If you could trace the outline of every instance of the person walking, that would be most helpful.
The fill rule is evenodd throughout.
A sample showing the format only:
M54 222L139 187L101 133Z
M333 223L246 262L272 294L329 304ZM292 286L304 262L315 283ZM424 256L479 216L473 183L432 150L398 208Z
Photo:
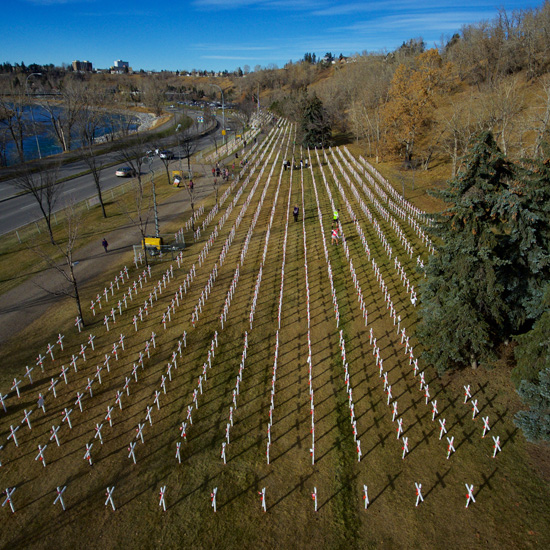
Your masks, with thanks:
M293 213L295 223L296 222L298 221L299 210L298 206L294 206Z
M338 227L339 221L339 211L338 209L333 212L333 225L337 225L335 226Z
M338 244L339 241L338 228L337 226L336 228L332 229L332 238L331 243L334 244Z
M105 237L104 237L102 241L102 245L106 253L108 252L108 246L109 246L107 241Z

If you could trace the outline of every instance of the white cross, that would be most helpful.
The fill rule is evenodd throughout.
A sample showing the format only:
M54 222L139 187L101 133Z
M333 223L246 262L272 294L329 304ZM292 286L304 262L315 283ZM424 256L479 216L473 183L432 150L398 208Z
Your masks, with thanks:
M147 406L146 420L148 420L150 424L151 426L152 424L152 422L151 413L153 409L153 407L151 406Z
M16 435L16 433L20 426L15 427L17 428L12 428L14 427L10 425L10 434L7 438L8 442L10 440L8 439L13 439L15 446L18 447L18 443Z
M226 450L225 452L226 446L226 442L222 442L221 457L223 460L225 466L226 463Z
M164 486L160 488L160 499L159 506L161 506L163 507L163 511L167 511L166 510L165 498L166 486Z
M54 360L53 350L53 346L49 343L48 342L47 349L47 353L50 354L52 361Z
M106 494L107 498L105 502L105 506L108 506L106 505L111 504L113 510L115 510L115 506L112 497L113 492L115 488L115 486L111 487L107 487L107 491Z
M72 413L73 409L69 409L65 408L64 411L62 419L62 422L65 422L65 420L68 424L70 429L72 429L72 425L70 419L70 414Z
M440 427L440 433L439 440L441 440L444 433L445 435L447 432L445 425L446 423L446 419L439 419Z
M487 416L482 418L483 420L484 426L482 436L482 438L484 438L487 432L490 431L489 420L489 416Z
M187 424L184 422L182 422L180 427L179 429L181 433L181 437L186 440L186 430Z
M71 362L70 364L74 369L75 372L77 372L77 368L76 363L77 358L73 353Z
M491 436L493 437L494 445L494 450L493 457L491 458L495 458L497 453L501 451L500 444L500 438L498 435L497 437Z
M60 333L59 332L57 342L60 346L62 351L64 349L63 347L63 343L64 335L63 335Z
M16 487L12 487L14 488L6 488L5 492L6 494L6 498L3 503L2 506L3 507L7 504L9 504L13 514L15 512L13 504L12 499L11 497L16 489Z
M68 382L66 374L68 372L69 368L64 366L62 366L61 377L63 377L64 381L67 386Z
M61 504L63 510L65 511L65 506L63 498L63 494L66 489L66 486L60 489L59 485L56 490L57 494L56 498L53 503L54 505L59 501Z
M96 423L94 439L97 438L99 438L101 446L102 444L103 446L103 441L101 433L101 430L103 426L103 422L101 425L97 423Z
M32 386L33 383L31 373L33 369L34 368L29 368L29 366L26 366L26 372L24 376L29 378L29 381Z
M160 410L160 405L159 401L160 393L157 389L155 392L155 395L154 402L157 406L158 410Z
M48 390L53 392L55 398L57 397L56 393L56 389L55 387L58 382L58 380L53 378L51 380L50 386L49 386Z
M415 506L417 507L419 504L419 502L423 502L425 500L424 499L421 492L422 485L420 483L416 483L415 481L416 494L417 498L416 497L416 502Z
M264 512L266 512L266 505L265 490L266 492L265 486L258 494L260 495L261 499L261 507Z
M474 485L472 483L471 485L465 484L467 491L467 501L465 507L467 508L469 505L470 501L475 503L476 502L473 494Z
M403 437L402 442L403 440L403 445L402 449L403 451L402 455L402 459L404 459L406 454L409 452L408 445L408 437Z
M94 346L94 342L95 336L94 336L91 334L90 333L88 340L89 345L91 346L92 350L95 350Z
M363 495L364 505L364 509L367 510L369 502L368 494L368 490L367 485L363 485Z
M474 400L472 400L472 411L473 411L472 415L472 419L475 420L476 414L478 414L479 411L477 406L478 400L476 399Z
M215 513L216 511L216 501L217 491L217 487L215 487L212 492L210 496L211 498L211 505Z
M112 416L111 414L113 410L113 407L109 406L107 408L107 413L105 417L105 421L106 419L109 423L111 428L112 426Z
M39 393L39 397L37 402L37 406L42 409L44 413L46 412L45 407L45 403L44 398L41 393L40 395Z
M22 425L24 422L28 422L27 423L30 431L32 429L31 425L30 420L29 418L33 411L32 409L29 411L28 412L25 408L24 413L24 417L21 423Z
M83 396L83 393L77 392L77 400L75 401L75 405L78 405L81 412L82 412L82 405L81 400Z
M8 395L2 395L1 391L0 394L0 403L2 406L4 410L4 412L7 412L7 409L5 403L5 399L7 399Z
M91 398L92 396L93 398L92 386L94 379L87 378L88 382L86 388L86 390L89 390Z
M44 452L47 447L47 444L43 446L42 447L39 443L38 448L38 454L35 458L35 461L41 461L43 465L43 467L46 467L46 462L44 456Z
M125 350L124 346L124 342L125 336L122 334L120 334L120 336L119 343L123 351L124 350Z
M81 344L81 348L79 353L82 357L84 362L86 362L85 350L87 346L86 346L83 344Z
M78 315L75 320L75 326L77 326L80 334L82 328L82 324L81 326L82 321L80 317Z
M403 422L403 419L401 418L400 417L397 421L398 425L397 430L397 438L398 440L403 432L403 428L402 426Z
M131 380L129 377L125 377L125 383L123 387L123 390L126 390L127 396L129 396L129 384Z
M138 426L136 430L137 434L136 435L136 439L139 438L141 439L142 444L144 444L144 442L143 433L142 433L145 426L145 423L138 423Z
M93 442L92 444L86 444L86 450L85 454L83 458L88 461L91 466L92 464L91 450L93 446Z
M36 364L40 366L43 373L44 372L43 363L43 362L45 358L40 354L39 355L37 358L37 362Z
M317 494L317 489L315 486L313 492L311 495L314 502L314 507L316 513L317 511L317 503L318 499Z
M129 449L128 447L129 453L128 457L133 459L134 464L136 464L136 460L134 451L136 444L136 442L131 442L130 445Z
M449 459L450 455L455 452L454 443L454 436L453 436L450 438L447 437L448 444L448 448L447 459Z
M104 318L104 325L106 326L106 330L109 331L109 319L107 315L105 315Z
M470 387L470 385L466 386L464 386L465 393L465 397L464 402L465 404L471 396Z
M115 403L119 405L119 406L122 411L122 407L121 398L123 394L123 393L117 390L116 395Z
M55 440L58 447L60 446L60 444L57 433L59 431L60 427L61 426L57 426L57 427L52 425L50 440Z
M437 405L437 400L433 400L435 401L432 401L432 421L434 421L435 417L438 412Z
M11 390L15 389L17 394L18 398L20 398L20 393L19 386L21 383L21 381L19 381L15 378L14 377L12 388L11 386Z

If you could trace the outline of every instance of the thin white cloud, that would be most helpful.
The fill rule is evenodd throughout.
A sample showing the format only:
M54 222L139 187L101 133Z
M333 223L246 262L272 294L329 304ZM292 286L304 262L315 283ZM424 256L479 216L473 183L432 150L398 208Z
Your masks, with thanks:
M359 21L351 25L330 29L334 32L349 31L371 34L385 30L409 29L414 32L418 32L435 30L444 31L459 29L462 25L483 20L494 16L494 12L450 12L448 13L401 13L398 15L392 15L374 18L370 20Z

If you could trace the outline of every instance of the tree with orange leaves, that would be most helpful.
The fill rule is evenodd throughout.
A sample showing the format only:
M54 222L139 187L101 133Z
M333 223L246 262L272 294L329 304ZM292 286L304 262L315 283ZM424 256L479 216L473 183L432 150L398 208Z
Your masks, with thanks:
M389 92L389 100L385 105L383 111L383 119L386 126L386 146L389 152L402 156L406 162L410 162L413 157L418 139L424 129L429 126L434 108L434 99L436 95L447 91L452 84L452 64L443 62L437 49L431 49L416 56L413 67L401 63L393 76Z

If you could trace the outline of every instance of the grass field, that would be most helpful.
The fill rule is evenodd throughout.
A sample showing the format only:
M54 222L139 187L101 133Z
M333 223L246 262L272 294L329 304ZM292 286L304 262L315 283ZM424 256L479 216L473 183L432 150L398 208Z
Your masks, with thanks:
M534 462L535 453L511 422L518 405L505 365L493 370L480 369L440 378L419 359L420 373L414 374L373 267L373 259L418 358L423 345L413 337L417 314L394 263L397 257L415 288L423 275L415 268L418 254L426 263L429 253L409 224L395 215L374 191L370 199L338 155L311 153L311 169L282 171L282 159L309 154L293 148L293 128L281 125L262 143L245 172L198 242L186 249L164 286L168 264L156 266L107 332L99 315L80 335L62 304L1 350L0 386L8 413L0 412L1 488L16 488L12 497L15 513L4 505L0 544L4 548L73 548L78 544L96 548L141 547L256 548L546 548L550 543L547 521L550 510L549 486ZM372 328L398 411L395 422L370 341ZM348 249L330 243L332 199L340 218ZM128 282L103 304L102 315L109 312L143 270L131 267ZM346 362L362 456L359 462L350 417L350 402L344 375ZM44 374L35 363L39 353L46 357L46 344L56 342L58 331L65 334L63 351L56 344L53 357L44 359ZM429 385L430 401L437 400L438 415L432 422L432 408L419 388L421 371ZM402 418L410 452L402 459L403 440L396 437L397 418ZM471 401L464 405L464 385L469 385L480 412L473 421ZM138 311L158 283L157 296L140 322ZM221 453L232 406L233 425L223 465ZM414 247L412 258L405 252L395 226ZM266 455L272 390L273 402L269 464ZM466 508L466 483L474 485L475 502ZM106 488L114 486L115 511L106 504ZM65 512L55 500L57 487L64 487ZM369 314L367 327L358 300L358 286ZM20 400L11 388L14 376L22 380ZM502 452L493 459L493 437L499 435ZM416 507L415 483L421 483L424 501ZM39 445L45 445L46 468L36 459ZM483 417L488 416L492 431L482 440ZM83 298L87 302L103 289L103 280ZM314 406L315 464L312 460L312 399ZM439 419L445 418L448 434L439 440ZM34 366L32 386L24 377L25 365ZM454 437L455 452L447 459L447 437ZM159 490L165 485L166 513L159 505ZM59 427L60 446L50 439L52 426ZM61 419L65 408L71 410L72 429ZM262 512L259 493L265 486L267 513ZM45 413L36 406L39 392L45 395ZM217 512L212 510L210 494L217 487ZM18 448L9 437L11 426L17 428ZM122 333L126 349L112 350ZM293 222L291 208L300 206L299 222ZM84 458L87 444L91 444L92 466ZM186 293L175 302L175 295L186 280ZM369 506L364 510L363 487L368 486ZM30 409L32 430L21 420ZM165 329L161 320L168 307L172 309ZM47 388L57 378L56 399ZM226 303L229 311L222 327L220 317ZM88 344L88 333L95 335L94 352ZM78 355L82 344L87 345L85 361ZM181 438L181 422L187 422L186 439ZM176 458L176 443L181 443L181 464ZM143 444L135 430L143 423ZM83 413L74 402L81 392ZM134 441L136 465L128 452ZM66 365L68 385L59 374ZM76 354L78 373L69 363ZM94 428L101 425L102 445ZM105 416L111 406L112 428ZM342 358L341 333L345 346L345 364ZM318 512L311 495L316 487ZM311 386L310 379L308 333L311 350ZM102 365L101 385L95 372ZM85 388L93 378L92 395ZM122 410L115 401L120 391ZM352 260L357 284L349 268ZM103 362L110 355L109 372ZM233 397L239 375L239 393ZM192 405L192 422L186 417Z

